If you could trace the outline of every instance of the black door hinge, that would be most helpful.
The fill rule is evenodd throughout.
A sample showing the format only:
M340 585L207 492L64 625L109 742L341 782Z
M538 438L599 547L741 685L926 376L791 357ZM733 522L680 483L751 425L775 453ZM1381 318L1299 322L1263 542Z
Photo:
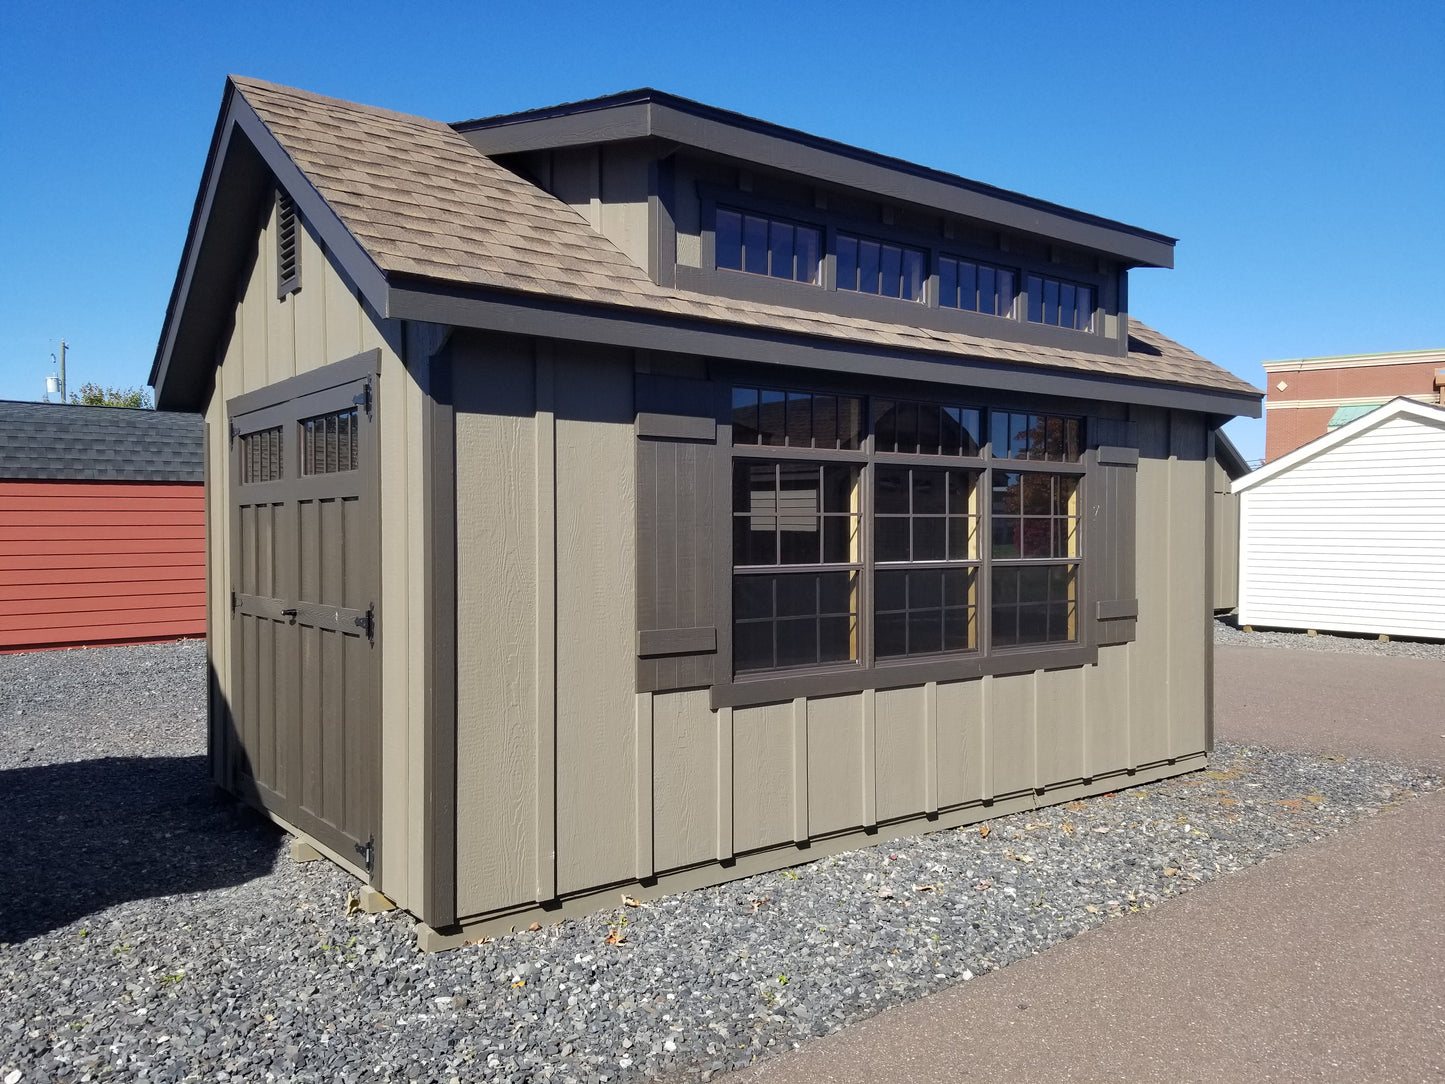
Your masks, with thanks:
M228 422L228 441L230 445L234 445L237 433L236 427L234 422Z
M375 636L375 604L372 603L364 615L354 619L356 626L364 630L369 642L374 644Z
M232 616L236 613L238 605L238 599L237 592L231 590L230 597L230 605Z
M363 858L365 870L369 876L374 870L375 842L373 833L365 843L356 843L354 850Z
M364 385L363 390L353 398L353 404L362 408L369 419L372 415L373 409L373 400L372 383L369 378Z

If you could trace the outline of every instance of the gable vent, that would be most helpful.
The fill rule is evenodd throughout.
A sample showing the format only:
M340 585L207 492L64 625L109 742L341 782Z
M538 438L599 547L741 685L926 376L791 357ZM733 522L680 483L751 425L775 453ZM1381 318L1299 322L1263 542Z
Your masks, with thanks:
M300 288L300 231L299 220L294 201L285 192L277 191L277 297L281 298Z

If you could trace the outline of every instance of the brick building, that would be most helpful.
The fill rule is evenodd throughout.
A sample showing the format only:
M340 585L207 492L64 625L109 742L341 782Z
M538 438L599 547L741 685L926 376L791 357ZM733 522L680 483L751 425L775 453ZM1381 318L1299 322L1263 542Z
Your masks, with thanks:
M1445 349L1417 351L1298 359L1266 362L1262 366L1266 374L1266 462L1272 461L1398 396L1424 403L1441 404L1445 373Z

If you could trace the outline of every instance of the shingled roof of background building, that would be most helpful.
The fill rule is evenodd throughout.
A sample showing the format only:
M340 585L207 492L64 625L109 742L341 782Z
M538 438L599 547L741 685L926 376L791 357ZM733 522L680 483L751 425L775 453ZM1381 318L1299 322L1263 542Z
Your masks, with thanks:
M139 409L0 401L0 481L19 480L204 482L204 420L200 415Z
M659 286L608 239L598 233L572 208L483 155L447 124L233 76L234 85L284 150L384 275L417 278L452 286L501 290L662 315L902 350L1255 395L1259 389L1134 319L1129 320L1129 352L1122 356L1017 343L1006 340L740 300Z

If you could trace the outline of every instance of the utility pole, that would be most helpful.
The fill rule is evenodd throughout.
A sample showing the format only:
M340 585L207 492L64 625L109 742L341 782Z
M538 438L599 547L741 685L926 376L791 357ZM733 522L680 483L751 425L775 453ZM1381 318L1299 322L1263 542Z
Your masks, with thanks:
M59 366L58 385L57 390L57 379L54 375L47 380L47 392L54 392L58 390L61 404L65 404L67 400L66 375L66 361L67 343L63 338L60 342L60 349L58 361ZM52 354L53 361L57 355Z

